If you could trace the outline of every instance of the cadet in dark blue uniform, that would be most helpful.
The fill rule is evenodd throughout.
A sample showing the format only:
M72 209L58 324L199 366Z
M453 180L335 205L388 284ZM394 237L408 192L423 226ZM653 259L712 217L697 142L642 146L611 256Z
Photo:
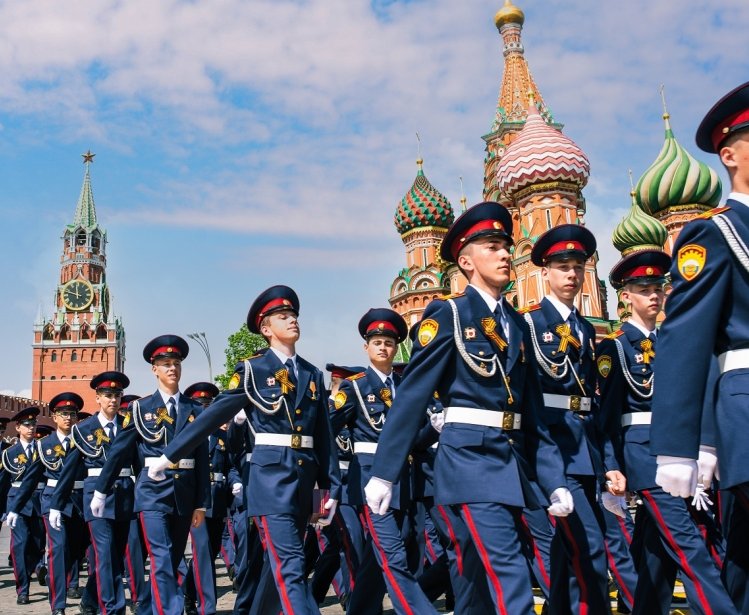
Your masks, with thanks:
M90 564L90 570L96 570L96 584L99 608L103 615L122 615L125 611L125 599L122 578L125 547L133 514L133 485L130 467L122 471L114 489L108 497L103 518L96 518L91 514L90 505L96 482L117 434L129 426L118 413L123 390L129 385L129 378L120 372L108 370L92 378L90 385L96 392L96 402L99 408L95 415L72 427L70 436L74 446L68 454L59 479L52 496L50 515L50 524L54 530L60 530L62 523L60 512L64 510L75 486L75 482L83 473L83 510L93 544L94 557Z
M151 596L153 611L156 615L182 615L183 601L177 580L177 569L183 554L190 527L202 524L210 499L207 444L204 439L186 450L185 457L178 458L166 471L167 480L156 482L149 478L147 468L157 462L167 444L200 415L203 409L200 404L178 392L182 361L190 351L186 341L176 335L163 335L146 344L143 353L144 359L151 364L159 389L152 395L131 403L132 423L118 434L96 484L90 507L95 517L103 518L106 508L107 496L120 478L122 468L143 465L135 485L135 511L139 516L150 560Z
M605 522L598 502L600 486L608 479L616 496L623 495L626 484L624 477L616 468L605 470L602 459L599 415L596 399L596 372L594 356L595 328L575 309L575 300L583 285L586 261L596 253L596 241L591 232L583 226L568 224L553 228L538 238L531 253L532 262L539 267L550 292L540 303L521 311L531 330L531 339L537 362L544 400L543 418L564 459L568 488L574 497L575 513L558 520L551 553L551 591L548 613L610 613L610 600L608 594L608 569L604 539Z
M213 615L216 611L216 582L215 559L219 551L230 494L228 483L229 461L227 450L227 430L223 425L208 438L208 451L211 487L211 505L206 511L205 522L196 528L191 526L192 559L183 585L185 596L185 614ZM187 388L183 394L199 402L206 409L220 392L217 386L209 382L198 382Z
M527 324L503 298L501 292L509 282L512 221L509 211L498 203L485 202L471 208L456 220L442 241L441 256L445 261L457 263L470 282L464 295L430 302L425 311L404 380L380 438L370 481L365 490L368 504L375 513L384 514L388 508L394 485L423 419L423 411L436 390L445 408L445 424L440 436L434 475L435 503L450 507L459 518L471 540L460 545L465 578L485 575L497 613L523 614L532 612L533 602L530 575L523 552L520 518L521 509L545 503L530 481L536 477L551 501L550 515L568 515L575 507L565 479L562 458L540 417L543 402Z
M0 478L0 493L7 493L7 499L0 499L0 509L11 531L10 548L17 593L17 603L21 605L29 604L29 585L32 572L40 561L44 552L44 541L45 535L41 513L40 496L45 483L39 482L30 498L28 498L23 507L16 506L16 499L24 473L30 466L37 453L34 435L37 427L37 417L40 411L34 406L22 410L12 417L11 421L15 423L18 436L17 442L2 450L2 460ZM46 567L42 571L46 579Z
M731 490L735 497L733 520L734 529L749 526L749 465L746 460L749 425L745 394L749 389L749 205L749 84L744 83L717 102L704 118L697 132L697 144L704 151L718 154L730 178L732 189L725 206L685 225L676 243L671 271L673 288L668 300L666 322L663 326L658 377L660 386L654 400L654 433L651 449L658 457L658 483L667 492L680 497L692 496L698 481L708 487L715 465L715 452L701 447L700 431L703 396L712 355L717 355L721 374L711 393L714 400L721 488ZM727 530L726 572L729 576L740 575L745 581L744 585L731 582L733 603L743 613L749 613L749 558L746 547L747 534Z
M663 304L665 275L670 262L668 255L658 250L641 250L624 257L611 271L610 280L613 287L620 290L621 301L631 306L631 316L618 331L600 342L597 353L601 409L607 434L614 445L611 452L616 455L622 465L630 489L638 493L643 503L636 514L635 541L639 541L638 562L638 581L634 598L633 613L645 615L668 614L670 607L676 573L680 570L691 608L699 613L729 614L735 611L720 580L720 572L711 558L698 528L690 515L686 500L672 498L656 485L656 458L650 454L651 424L651 402L654 390L661 385L655 376L660 373L661 359L656 363L656 320ZM607 467L611 467L617 462L606 460Z
M397 393L400 376L393 373L392 366L398 344L406 338L408 331L405 321L397 312L387 308L369 309L359 322L359 333L363 337L370 364L365 371L344 380L334 398L334 409L331 418L335 434L345 426L349 427L353 443L354 458L349 469L349 500L353 506L361 506L369 536L363 559L357 572L356 585L348 605L350 613L379 612L377 587L383 578L396 613L435 613L436 611L419 586L409 565L407 550L419 550L415 541L408 542L407 514L410 503L410 466L404 459L393 488L394 494L389 510L382 513L371 511L365 506L363 489L370 478L371 467L378 445L378 441Z
M161 469L205 439L219 426L232 419L241 422L248 419L254 438L247 495L248 514L254 517L265 548L265 564L251 613L277 613L282 609L287 615L317 613L318 609L306 583L303 547L305 530L311 512L315 484L331 491L321 523L330 523L340 496L340 477L327 410L322 372L296 354L296 344L300 334L298 321L299 301L295 292L287 286L277 285L262 292L249 309L247 321L250 331L264 336L271 347L237 365L228 390L219 395L203 418L197 420L167 447L159 463L150 469L149 475L158 478Z

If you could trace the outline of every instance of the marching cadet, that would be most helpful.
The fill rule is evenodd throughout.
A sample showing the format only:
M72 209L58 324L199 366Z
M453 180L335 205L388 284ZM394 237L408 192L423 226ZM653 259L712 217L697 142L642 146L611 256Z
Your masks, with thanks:
M680 570L691 608L699 613L728 614L736 612L720 580L720 572L712 560L684 499L674 499L656 485L656 458L650 454L651 424L651 403L656 384L654 376L660 373L661 359L656 368L656 321L664 300L664 285L670 260L667 254L659 250L645 249L627 255L616 264L610 273L610 282L615 289L619 289L622 302L629 306L632 315L619 330L603 339L598 347L596 360L599 376L600 402L604 425L628 480L629 488L637 492L642 501L636 515L635 541L639 543L637 559L638 580L634 597L633 614L651 615L669 613L676 572ZM607 461L607 468L616 463Z
M206 509L210 503L207 445L204 439L185 451L185 458L181 457L167 469L164 481L157 482L148 477L147 468L156 463L168 443L201 414L203 406L179 392L182 360L188 356L189 346L185 340L175 335L162 335L151 340L143 349L143 357L152 367L158 387L155 393L130 403L131 425L122 428L110 449L95 486L90 507L94 517L102 518L106 512L108 495L120 479L122 469L143 466L135 485L135 511L139 516L150 561L151 602L157 615L182 615L183 601L178 585L177 574L191 526L196 527L203 522Z
M542 504L530 481L536 477L550 499L549 514L564 516L574 511L573 498L566 486L562 457L539 416L543 405L528 326L501 296L510 279L510 247L512 243L512 219L507 209L496 202L484 202L469 209L455 221L442 241L440 255L447 262L455 263L470 281L464 295L433 301L427 306L404 378L381 435L365 494L372 512L383 514L388 510L395 482L419 428L426 406L436 390L445 408L444 427L440 435L434 477L435 503L451 508L462 525L458 535L471 537L460 544L465 578L485 576L496 612L529 613L534 609L531 582L523 551L520 515L523 508Z
M83 558L90 541L83 518L82 501L83 471L74 472L71 493L64 506L55 511L52 505L53 493L74 448L70 435L72 427L77 420L77 413L83 408L83 399L73 392L63 392L52 398L48 405L57 429L36 442L36 455L25 473L13 504L13 508L23 508L25 504L34 494L40 481L46 481L40 500L47 536L47 548L50 606L53 615L63 615L66 605L68 583L74 563ZM96 594L95 571L91 569L83 602L93 601Z
M657 483L673 496L686 497L694 495L698 481L708 489L716 466L716 451L699 447L702 403L712 355L717 355L721 376L709 394L715 401L715 421L717 429L717 458L720 469L720 488L732 491L735 498L732 525L726 529L726 577L744 579L743 583L732 583L731 591L734 604L743 613L749 613L749 559L746 548L747 531L740 529L749 526L749 467L746 463L747 446L745 437L749 423L744 395L749 389L749 305L746 300L749 278L749 83L744 83L721 98L708 112L697 130L696 142L703 151L718 154L731 182L731 190L725 207L713 210L686 225L682 230L674 247L671 271L673 288L668 298L667 319L662 329L659 387L654 399L652 453L658 456Z
M230 494L227 483L229 472L229 461L227 449L227 430L224 424L208 438L208 453L211 489L211 503L206 511L205 522L196 528L191 527L192 558L183 585L186 615L213 615L216 611L216 581L215 560L220 548ZM206 410L219 392L218 387L210 382L198 382L187 388L184 394L200 403Z
M37 418L40 412L37 407L28 407L15 414L10 420L14 422L18 437L17 441L2 452L2 471L0 475L0 493L7 493L7 499L0 500L0 510L11 530L10 549L17 594L17 604L24 605L29 604L29 589L31 573L42 559L44 552L44 528L41 513L40 495L45 486L45 482L38 482L32 495L28 498L23 506L18 506L16 502L22 479L37 454L34 435L37 427ZM37 577L41 585L46 585L47 566L40 565L37 569Z
M69 453L51 500L50 525L55 532L62 529L61 512L66 506L76 480L84 469L83 492L83 504L84 518L88 525L93 547L94 556L90 563L90 570L96 570L99 608L103 615L123 615L126 607L122 580L124 556L134 504L134 491L130 468L122 468L112 491L107 497L103 516L99 518L92 516L90 506L96 483L116 437L129 426L129 418L120 417L118 412L123 391L129 384L129 380L125 374L117 371L107 371L94 376L89 384L96 394L97 413L72 427L70 436L74 446Z
M580 225L566 224L551 229L538 238L531 252L531 261L541 268L542 277L550 292L539 303L521 311L530 329L532 346L537 362L544 403L542 417L562 455L569 489L574 499L574 513L558 520L551 550L551 591L548 613L610 613L610 600L608 594L608 569L604 536L605 523L599 503L599 486L607 479L615 496L622 496L627 482L617 468L605 472L600 448L601 438L598 408L595 402L596 371L594 357L595 328L575 309L575 300L583 285L586 261L596 253L596 240L589 230Z
M372 308L359 320L358 329L365 342L364 347L370 362L366 370L344 380L334 398L334 407L331 419L334 435L347 425L353 441L354 458L349 468L348 496L352 505L361 507L368 536L363 558L356 575L356 584L348 605L349 613L380 613L382 596L376 592L383 578L396 613L437 613L419 586L408 563L419 557L409 557L407 551L419 550L416 541L408 541L408 528L407 517L410 504L410 467L404 456L393 486L394 496L389 510L381 512L369 510L365 502L363 489L371 477L371 468L380 435L387 421L391 407L396 397L400 376L393 372L392 365L398 345L409 335L407 325L399 313L387 308Z
M258 527L265 550L265 563L251 612L296 615L319 612L305 580L304 533L311 513L315 483L323 490L331 490L321 513L327 513L318 521L324 525L330 523L340 497L340 478L327 409L322 372L296 354L296 344L300 335L298 320L299 301L295 292L287 286L277 285L262 292L250 307L246 323L251 332L263 335L270 347L238 365L227 390L214 400L210 411L196 421L167 447L159 461L148 470L152 478L161 479L160 472L187 451L202 441L220 425L234 418L235 422L248 421L255 438L250 466L247 508Z

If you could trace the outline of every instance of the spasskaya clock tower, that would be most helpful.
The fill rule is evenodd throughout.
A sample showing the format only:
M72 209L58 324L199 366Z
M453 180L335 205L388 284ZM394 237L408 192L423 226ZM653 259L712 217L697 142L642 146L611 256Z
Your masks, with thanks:
M58 393L65 391L76 392L84 398L86 411L94 411L94 393L90 387L92 377L104 371L113 370L124 371L125 353L125 333L120 319L114 316L109 289L106 278L106 253L107 233L97 222L89 169L95 155L88 151L83 157L85 168L83 184L72 224L67 225L64 232L59 283L54 296L54 313L51 318L44 318L40 310L34 325L32 398L47 402Z

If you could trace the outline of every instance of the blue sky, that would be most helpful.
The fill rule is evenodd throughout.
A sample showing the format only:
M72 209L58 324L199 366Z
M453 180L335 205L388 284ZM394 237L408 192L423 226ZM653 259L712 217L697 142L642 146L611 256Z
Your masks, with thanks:
M481 199L485 134L492 123L502 72L502 44L492 20L503 0L364 1L360 0L207 0L202 2L87 0L71 3L32 0L0 4L0 209L6 230L0 247L3 308L1 320L0 389L18 392L30 388L32 325L40 303L50 313L58 280L62 230L73 217L84 171L80 155L89 148L97 154L91 173L99 221L108 230L108 276L115 311L123 317L127 333L127 370L135 393L146 394L155 387L140 350L157 333L206 331L215 366L222 366L225 340L242 323L253 297L272 283L287 283L297 290L302 301L300 354L321 366L327 361L361 363L363 355L355 324L368 307L386 305L390 284L405 261L402 243L392 224L395 207L414 179L418 131L426 176L459 208L461 175L470 204ZM749 76L749 58L736 52L749 29L749 15L742 0L701 3L603 2L518 0L526 16L523 39L530 67L548 106L591 160L587 224L598 236L603 278L618 257L610 245L610 233L629 207L627 168L638 178L656 157L664 140L658 87L663 82L676 137L692 154L717 168L717 161L694 147L693 133L703 114L717 98ZM204 355L196 346L184 369L184 384L208 376Z

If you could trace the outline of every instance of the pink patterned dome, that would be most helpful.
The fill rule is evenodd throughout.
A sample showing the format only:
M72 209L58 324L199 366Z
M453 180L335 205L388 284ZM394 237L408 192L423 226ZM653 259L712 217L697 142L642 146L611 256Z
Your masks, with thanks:
M515 139L504 152L497 169L497 184L503 196L512 197L517 191L534 184L558 181L575 184L580 190L588 183L590 164L586 156L574 142L559 131L548 125L539 113L534 102L529 107L527 119L523 128Z

